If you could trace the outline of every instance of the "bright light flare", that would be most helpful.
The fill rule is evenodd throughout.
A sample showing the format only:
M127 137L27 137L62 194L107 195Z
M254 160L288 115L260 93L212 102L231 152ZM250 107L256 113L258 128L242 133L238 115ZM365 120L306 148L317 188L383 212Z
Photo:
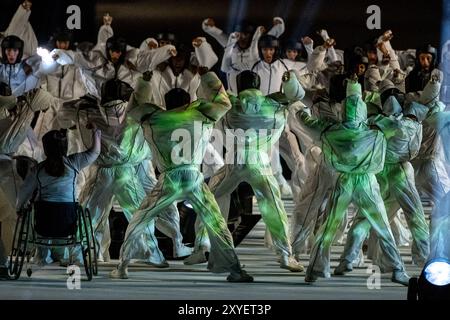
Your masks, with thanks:
M428 281L434 285L441 286L448 285L450 282L450 265L448 262L440 261L436 261L431 263L426 267L424 271L425 277Z
M50 53L47 49L39 47L37 49L37 54L42 58L42 62L46 65L50 65L54 63L54 59L52 57Z

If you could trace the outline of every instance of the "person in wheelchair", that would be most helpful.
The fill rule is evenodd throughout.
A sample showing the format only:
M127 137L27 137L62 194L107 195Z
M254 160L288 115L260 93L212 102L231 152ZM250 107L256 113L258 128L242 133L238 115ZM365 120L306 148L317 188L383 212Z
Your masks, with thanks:
M77 209L78 203L76 197L76 178L81 169L90 165L96 160L100 153L101 131L89 123L88 128L92 128L92 146L84 152L67 155L68 145L66 130L52 130L45 134L42 139L46 159L38 164L36 168L29 172L19 192L16 209L19 215L29 201L34 203L35 230L37 235L43 237L56 238L67 237L76 233L77 221ZM49 252L39 249L34 261L40 264L44 264Z

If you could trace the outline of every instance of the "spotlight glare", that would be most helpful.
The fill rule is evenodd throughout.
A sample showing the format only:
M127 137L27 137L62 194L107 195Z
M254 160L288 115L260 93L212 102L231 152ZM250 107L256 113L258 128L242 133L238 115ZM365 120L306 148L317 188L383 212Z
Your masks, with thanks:
M450 265L448 262L440 261L434 261L436 262L432 262L425 267L424 274L427 281L428 281L434 285L440 286L444 286L450 284Z
M42 58L42 62L47 65L51 65L53 62L53 58L52 58L50 53L47 49L39 47L37 49L37 54Z

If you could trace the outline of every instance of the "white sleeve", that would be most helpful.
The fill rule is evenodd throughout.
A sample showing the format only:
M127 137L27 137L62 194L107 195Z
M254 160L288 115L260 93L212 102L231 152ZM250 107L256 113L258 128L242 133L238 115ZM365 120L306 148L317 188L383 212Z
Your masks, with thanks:
M302 40L302 42L307 53L309 59L310 54L311 56L314 50L313 46L314 44L313 40L310 44L305 45L303 42Z
M329 59L329 63L332 63L338 61L339 59L334 48L335 47L330 47L327 51L327 56Z
M375 92L379 91L378 82L382 80L379 69L376 65L370 65L365 73L364 88L367 91Z
M258 27L255 32L250 46L250 51L251 55L250 59L253 63L259 60L259 53L258 44L259 40L262 35L262 29L259 27Z
M392 70L401 69L400 66L398 59L398 57L396 53L393 49L390 43L390 41L383 41L383 36L380 36L378 40L378 44L379 43L383 42L385 47L389 54L390 58L389 65L392 69ZM383 55L380 49L377 49L379 61L381 61L383 56Z
M72 154L68 156L68 159L77 171L79 171L93 163L97 159L100 154L101 148L101 136L98 130L92 132L92 146L87 150L83 152L79 153Z
M102 25L99 30L97 40L97 45L101 44L105 44L108 38L112 37L114 34L114 32L111 26L109 25Z
M228 42L225 48L224 54L222 59L221 70L223 72L227 73L232 71L233 70L232 65L232 55L233 49L237 41L236 33L232 33L229 37Z
M60 100L52 96L49 92L42 89L36 89L38 90L34 93L29 93L33 95L33 96L30 103L29 104L32 110L37 111L41 111L46 110L52 107L56 108Z
M206 40L205 38L200 38L202 39L202 43L199 47L195 47L195 54L197 58L199 65L200 66L204 66L209 68L210 69L217 63L218 59L217 55L216 55L211 46Z
M221 46L225 48L227 44L228 40L228 36L220 29L214 26L210 26L206 25L207 18L202 23L202 27L203 31L213 37Z
M321 71L325 69L326 67L324 61L326 54L327 50L322 46L317 46L314 50L312 54L308 57L307 67L310 72Z
M305 94L305 92L303 88L300 84L297 77L296 71L291 70L290 72L289 70L290 76L289 80L282 83L282 85L283 91L286 96L287 99L291 102L298 101L304 98Z
M36 50L38 46L38 42L36 36L30 23L29 22L29 18L31 14L31 10L28 11L20 4L8 27L5 32L5 36L14 35L20 37L24 42L24 57L30 56L36 53Z
M151 50L140 50L137 56L137 61L136 66L138 71L142 72L151 71L155 70L158 65L163 62L167 60L171 57L170 50L176 48L172 45L167 45L162 47Z
M274 36L278 38L284 33L285 29L285 25L284 20L280 17L276 17L272 20L277 20L281 22L282 23L278 24L275 25L269 30L267 34L270 35Z

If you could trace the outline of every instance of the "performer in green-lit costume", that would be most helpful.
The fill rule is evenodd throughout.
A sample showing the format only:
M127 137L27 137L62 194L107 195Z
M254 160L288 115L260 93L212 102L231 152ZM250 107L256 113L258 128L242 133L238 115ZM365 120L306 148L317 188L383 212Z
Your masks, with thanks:
M232 108L225 116L223 122L226 134L227 148L232 149L227 151L225 165L211 178L210 187L221 209L222 214L227 221L229 211L230 195L242 181L246 181L252 188L259 205L261 214L271 235L275 250L280 257L280 267L295 272L302 272L304 267L297 263L293 257L288 235L289 231L287 216L281 198L280 189L271 169L270 156L270 150L278 141L284 129L286 122L286 109L290 103L302 99L305 93L293 72L285 72L283 76L282 91L265 97L259 89L260 85L260 76L252 71L243 71L237 77L237 88L239 93L237 97L231 96ZM206 237L201 227L196 234L197 238ZM197 255L205 255L204 251L200 250L186 260L190 260ZM196 258L197 262L202 262L202 257Z
M127 267L135 249L136 243L144 230L165 208L175 201L188 200L195 210L200 216L208 232L211 243L211 250L208 268L213 272L230 272L227 280L233 282L250 282L254 279L242 270L233 246L232 238L214 197L205 183L199 167L203 160L206 146L209 141L214 124L230 109L231 103L222 84L216 75L211 72L206 73L201 67L201 83L198 93L199 99L189 104L190 98L189 94L181 89L173 89L165 95L167 111L148 102L150 87L150 83L141 78L130 102L130 115L142 124L145 136L152 149L160 175L157 184L150 194L145 198L140 208L133 217L127 229L120 256L120 265L109 274L113 278L128 278Z
M330 250L338 228L341 223L347 208L351 202L358 206L361 212L368 220L380 239L382 249L393 270L392 281L408 285L409 278L406 272L390 228L386 212L375 175L383 170L386 150L386 141L382 132L377 130L370 130L364 122L367 118L367 108L362 99L361 86L354 80L350 80L347 85L347 97L344 102L344 109L343 122L335 124L313 119L305 111L299 111L298 118L306 125L321 131L322 148L325 161L331 167L338 172L338 178L327 207L328 217L316 236L305 278L306 282L315 282L318 276L330 277Z
M420 107L426 108L417 103L403 110L396 98L391 95L384 100L382 113L368 119L370 124L376 126L384 133L387 140L387 147L384 168L376 177L379 183L387 214L390 221L394 218L398 209L402 209L411 232L413 240L412 251L413 260L419 267L423 267L429 254L429 231L420 197L415 185L414 171L410 162L418 153L422 138L422 126L420 122ZM368 220L359 211L350 229L344 251L341 257L340 263L333 273L338 276L352 270L352 262L356 258L364 240L367 236L371 226ZM383 264L382 255L376 254L377 258L371 257L385 272L389 268ZM375 252L380 251L376 241L370 241L370 245L376 245Z

